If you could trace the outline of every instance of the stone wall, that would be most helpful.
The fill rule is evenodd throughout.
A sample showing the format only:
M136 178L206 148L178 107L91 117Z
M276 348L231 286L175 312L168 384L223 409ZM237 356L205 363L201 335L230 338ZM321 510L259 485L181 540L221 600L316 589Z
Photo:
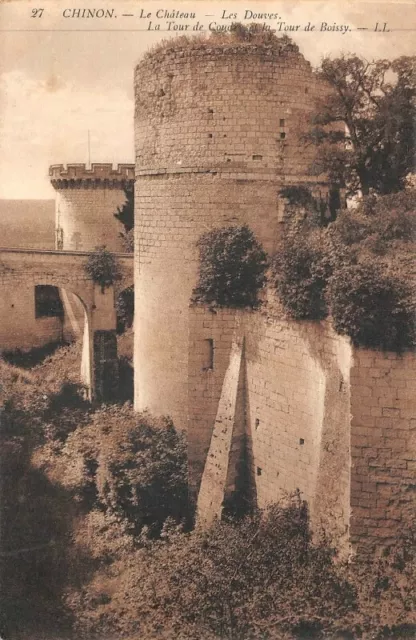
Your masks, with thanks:
M416 353L399 355L392 353L385 354L372 351L360 350L355 352L354 365L351 371L351 450L352 454L351 487L352 516L351 521L351 539L356 547L366 552L392 543L405 525L415 521L416 507Z
M217 495L220 485L225 503L229 500L230 472L238 488L242 458L247 460L245 471L252 497L262 507L297 489L309 503L313 528L317 531L322 527L344 553L348 553L350 541L355 551L361 554L392 543L404 525L409 524L415 512L416 354L400 356L351 348L348 339L335 335L329 323L288 322L268 312L236 312L192 307L190 313L189 394L189 452L192 493L196 498L201 483L197 514L207 522L220 515L222 507ZM235 401L236 388L227 378L236 344L244 340L244 415L245 447L241 442L241 424L230 427L230 409ZM207 345L213 349L212 367L207 368ZM241 464L232 457L237 449Z
M210 45L169 49L148 55L137 67L135 76L136 216L136 271L135 406L140 410L147 408L154 413L170 413L178 426L186 430L188 419L187 411L188 303L196 283L198 258L196 243L202 233L215 227L248 223L266 250L272 252L279 234L280 188L286 184L314 181L307 172L314 152L312 146L305 146L301 139L316 98L322 88L317 82L309 64L292 46L276 51L263 46Z
M35 311L35 289L33 284L21 282L17 288L14 284L0 286L0 350L14 350L19 349L24 351L43 346L48 343L59 342L63 337L63 325L62 318L56 317L45 317L37 318Z
M224 374L227 369L233 341L244 338L245 424L249 482L258 505L262 507L281 498L285 493L299 489L309 504L315 529L322 525L342 545L347 540L350 511L349 495L350 457L349 432L350 410L349 375L352 354L348 341L334 334L329 324L287 322L263 313L219 311L215 314L205 309L191 308L190 350L196 354L190 360L189 425L190 468L193 491L196 495L209 447L223 387ZM214 367L210 372L201 367L205 342L211 338L214 346ZM200 502L201 512L206 508Z

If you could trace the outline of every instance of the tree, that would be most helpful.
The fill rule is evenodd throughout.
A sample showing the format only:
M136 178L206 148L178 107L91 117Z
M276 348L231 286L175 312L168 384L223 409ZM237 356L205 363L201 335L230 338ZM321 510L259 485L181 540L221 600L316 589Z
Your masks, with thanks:
M327 172L331 182L347 188L347 195L361 193L367 195L372 192L386 194L397 192L404 188L407 176L415 169L416 77L416 57L402 57L393 61L383 60L369 62L356 56L343 56L334 59L324 58L318 73L319 77L330 86L332 92L319 104L307 139L318 146L317 159L312 169L313 173Z

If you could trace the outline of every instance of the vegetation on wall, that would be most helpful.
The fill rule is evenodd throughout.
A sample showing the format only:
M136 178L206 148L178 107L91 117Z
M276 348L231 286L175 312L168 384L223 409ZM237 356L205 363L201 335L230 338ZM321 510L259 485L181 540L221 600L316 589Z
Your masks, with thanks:
M218 30L210 32L208 36L199 34L194 36L182 35L174 39L169 39L163 40L147 51L143 57L146 58L159 53L169 53L186 49L199 49L204 46L211 48L217 46L228 45L240 48L248 48L252 46L264 46L271 50L277 50L281 56L285 51L298 52L299 50L298 46L286 35L279 37L271 30L265 30L262 24L257 23L245 24L235 22L231 24L229 30L225 31Z
M272 263L273 282L282 303L289 315L297 319L322 319L330 312L336 332L350 336L355 345L397 351L414 347L416 343L415 324L416 299L414 262L416 219L414 187L401 192L381 197L371 196L365 198L353 209L343 209L334 223L325 228L320 227L314 206L308 214L289 224Z
M255 308L260 305L259 294L266 281L266 272L268 264L266 254L248 226L233 226L215 229L202 235L197 243L200 259L198 286L193 291L192 302L221 307L242 308Z
M321 242L321 237L319 233L307 233L301 224L295 224L281 242L272 260L272 271L275 288L286 309L293 318L299 319L321 320L327 316L327 302L325 294L330 271Z
M105 246L100 246L89 256L84 266L87 276L92 279L94 283L98 284L101 288L102 293L107 288L111 286L121 278L120 268L116 257L114 254L107 250Z
M363 345L370 348L388 350L400 352L415 345L415 308L410 304L411 292L403 280L388 274L380 264L371 262L349 265L336 270L330 280L328 294L331 304L331 311L334 328L338 333L349 335L354 345Z

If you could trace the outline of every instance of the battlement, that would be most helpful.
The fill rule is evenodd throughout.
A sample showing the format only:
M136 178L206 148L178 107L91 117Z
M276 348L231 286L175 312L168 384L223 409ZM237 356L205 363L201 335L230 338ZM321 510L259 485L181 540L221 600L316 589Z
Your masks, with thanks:
M119 164L115 167L110 163L92 163L90 167L83 163L73 163L65 165L61 164L55 165L51 165L49 169L49 174L52 186L56 189L75 188L101 187L114 188L123 188L129 184L133 184L134 180L135 168L135 164Z

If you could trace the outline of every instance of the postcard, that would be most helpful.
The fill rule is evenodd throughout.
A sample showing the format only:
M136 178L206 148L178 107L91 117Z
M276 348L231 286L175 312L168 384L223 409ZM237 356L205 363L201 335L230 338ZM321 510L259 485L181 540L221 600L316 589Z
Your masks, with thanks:
M374 2L195 0L6 0L0 8L0 640L146 639L411 638L416 632L414 609L416 427L416 274L415 270L416 6L414 1Z

